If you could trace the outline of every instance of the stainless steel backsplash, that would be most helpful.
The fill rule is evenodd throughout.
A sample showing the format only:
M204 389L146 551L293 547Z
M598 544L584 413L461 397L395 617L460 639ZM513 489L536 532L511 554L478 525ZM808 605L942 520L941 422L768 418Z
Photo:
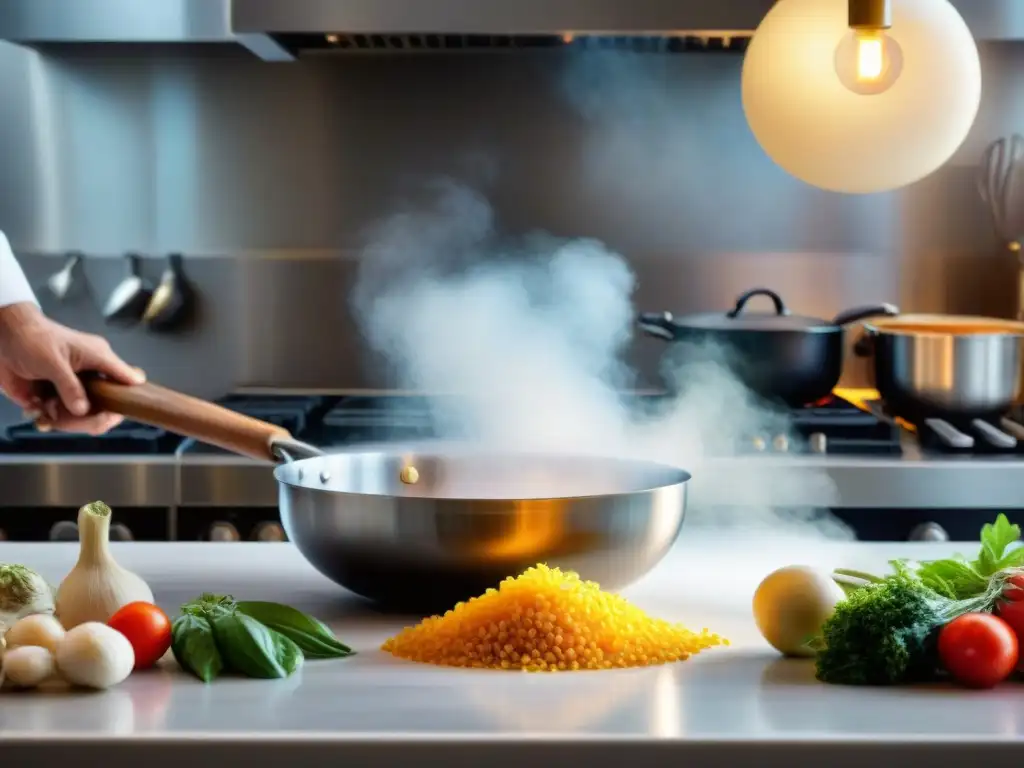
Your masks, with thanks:
M826 316L851 305L887 300L911 310L1014 314L1017 265L1001 251L975 188L975 164L987 140L1024 127L1024 47L1011 43L984 46L985 98L976 128L959 154L936 175L900 193L860 198L822 193L788 177L761 152L744 121L739 91L740 57L731 54L575 59L547 54L309 59L295 64L268 64L222 46L67 47L38 51L0 46L0 221L37 285L60 263L59 253L76 248L92 255L86 269L91 293L56 306L43 294L46 310L70 324L106 333L121 353L147 367L153 377L201 395L215 395L237 385L350 388L391 386L385 366L368 357L347 303L362 230L379 217L394 211L405 185L437 175L487 175L489 196L504 228L600 238L627 258L638 277L637 308L694 311L726 307L740 290L762 283L783 293L796 312ZM111 258L130 249L156 256L180 249L203 300L199 327L177 338L103 328L96 306L120 277L121 263ZM661 346L638 338L630 356L652 378ZM845 383L861 383L864 373L852 362ZM156 257L145 268L155 278L161 267Z

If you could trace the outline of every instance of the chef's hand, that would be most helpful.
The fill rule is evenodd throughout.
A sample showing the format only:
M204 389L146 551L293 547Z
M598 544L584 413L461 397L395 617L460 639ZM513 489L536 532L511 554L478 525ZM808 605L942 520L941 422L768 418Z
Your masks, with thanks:
M49 319L32 303L19 303L0 308L0 391L25 410L41 430L55 429L60 431L100 435L120 423L122 417L105 412L93 413L78 373L95 371L116 382L127 384L142 384L145 380L144 374L121 360L112 350L108 342L101 337L72 330ZM43 400L37 387L39 381L51 382L59 398Z

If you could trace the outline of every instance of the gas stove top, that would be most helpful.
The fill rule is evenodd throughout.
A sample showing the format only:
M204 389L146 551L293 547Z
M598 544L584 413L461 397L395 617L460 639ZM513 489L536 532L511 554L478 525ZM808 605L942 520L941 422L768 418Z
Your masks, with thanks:
M440 432L436 419L436 399L413 395L256 395L232 394L217 402L227 408L283 427L299 439L318 445L347 446L371 443L423 441L436 438ZM891 455L900 453L899 430L894 425L840 398L833 397L824 402L786 414L784 430L754 432L739 439L730 449L729 454L801 453L855 455ZM30 423L11 426L0 437L0 454L62 455L179 456L228 455L224 450L151 427L127 422L103 436L97 437L38 431ZM624 395L625 405L640 414L654 412L668 401L666 394Z
M974 508L1004 509L1024 507L1024 437L1010 449L992 450L991 431L977 425L954 425L958 429L979 431L972 444L941 439L941 434L929 427L911 432L872 407L870 394L841 392L826 401L783 414L778 430L755 431L719 448L700 468L700 479L724 473L707 481L742 488L744 478L761 472L767 476L804 467L827 474L836 488L840 506L854 508ZM159 429L126 422L105 436L95 437L38 432L31 424L16 425L0 432L0 506L79 506L84 499L101 498L114 505L137 507L247 508L276 506L277 488L268 466ZM301 440L343 451L373 444L400 442L414 447L439 435L436 406L441 399L408 394L324 394L236 393L222 398L221 405L284 427ZM667 406L667 395L629 394L623 399L641 415ZM802 484L780 481L792 496L778 495L788 504L836 506L810 497ZM996 425L1003 434L1018 438L1004 418Z

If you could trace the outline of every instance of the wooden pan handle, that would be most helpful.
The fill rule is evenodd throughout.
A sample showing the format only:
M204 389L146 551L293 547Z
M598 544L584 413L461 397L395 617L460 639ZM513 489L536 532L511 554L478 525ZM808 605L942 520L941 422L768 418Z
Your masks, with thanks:
M291 440L291 434L283 428L229 410L218 405L149 383L138 385L124 385L96 378L82 379L90 400L96 409L115 413L135 421L169 430L253 459L274 461L275 457L271 449L272 442L280 439Z

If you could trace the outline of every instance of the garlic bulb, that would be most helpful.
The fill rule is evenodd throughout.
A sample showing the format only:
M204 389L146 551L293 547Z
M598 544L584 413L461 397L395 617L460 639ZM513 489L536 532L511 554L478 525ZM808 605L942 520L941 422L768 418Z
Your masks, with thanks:
M75 685L99 689L109 688L125 680L133 670L135 659L133 647L125 636L107 625L95 622L86 622L68 631L59 644L55 656L57 668L66 681Z
M4 638L8 649L12 649L24 646L33 646L42 647L54 654L57 645L65 633L64 628L54 616L42 614L35 614L21 619L10 628Z
M33 688L44 682L54 674L55 668L54 659L49 650L36 646L24 646L8 650L4 656L2 666L2 673L5 680L10 682L13 686L21 688Z
M20 618L33 614L52 614L54 610L54 597L52 588L43 577L34 571L22 565L10 564L0 564L0 636Z
M111 509L102 502L93 502L82 507L79 511L80 551L78 561L59 586L56 601L56 614L63 626L69 630L83 623L92 621L104 623L121 607L134 601L154 602L152 591L143 579L119 565L110 553L109 536Z

